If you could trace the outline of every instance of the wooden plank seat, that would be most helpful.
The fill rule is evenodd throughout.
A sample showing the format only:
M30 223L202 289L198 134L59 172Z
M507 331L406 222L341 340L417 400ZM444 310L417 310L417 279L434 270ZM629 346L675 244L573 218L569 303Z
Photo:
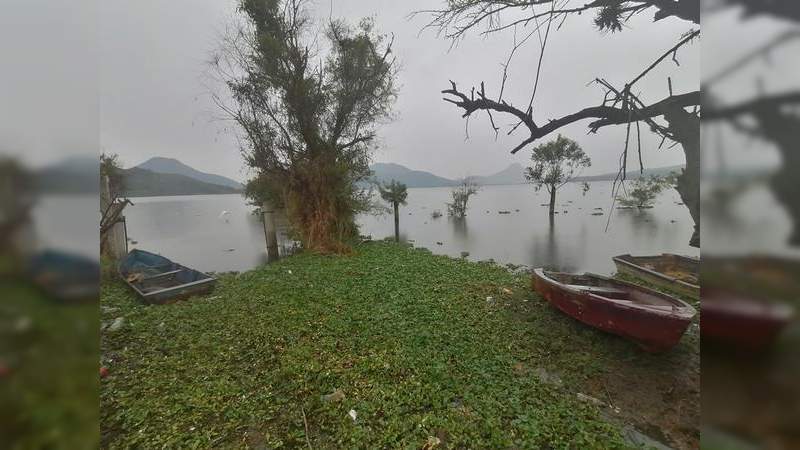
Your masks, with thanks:
M144 277L140 280L143 282L147 281L161 278L179 273L184 269L178 269L176 270L170 271L154 275Z
M629 297L629 293L622 289L612 287L596 286L572 285L567 285L567 287L574 289L583 291L602 296L611 298L620 299L625 299Z

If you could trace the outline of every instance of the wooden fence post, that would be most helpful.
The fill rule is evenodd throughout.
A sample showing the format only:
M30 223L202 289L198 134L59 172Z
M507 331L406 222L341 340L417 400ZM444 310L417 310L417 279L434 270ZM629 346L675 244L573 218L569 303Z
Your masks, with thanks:
M271 262L279 259L279 252L277 236L276 216L277 212L276 209L268 202L266 201L262 203L262 211L265 235L267 255L267 261Z

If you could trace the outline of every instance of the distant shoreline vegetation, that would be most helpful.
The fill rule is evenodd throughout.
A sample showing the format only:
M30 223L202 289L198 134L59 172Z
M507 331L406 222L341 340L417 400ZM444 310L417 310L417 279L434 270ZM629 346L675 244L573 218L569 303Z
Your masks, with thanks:
M233 194L243 192L243 186L236 181L218 175L203 173L174 159L155 157L130 169L124 169L126 181L125 196L132 197ZM98 161L92 157L70 159L35 172L39 192L47 194L59 193L78 194L98 194L99 167ZM413 170L399 164L387 163L376 163L371 166L373 173L370 181L385 182L395 179L411 188L454 187L461 181L440 177L427 171ZM526 184L523 173L524 169L521 164L511 164L507 169L491 175L471 177L481 186ZM644 176L665 175L674 171L681 171L682 165L645 169ZM574 181L609 181L615 179L616 173L577 177ZM630 180L639 177L639 171L629 171L625 177Z
M458 185L462 180L445 178L426 171L410 169L399 164L389 163L376 163L369 167L374 172L370 180L377 183L385 183L395 180L404 184L409 188L453 187ZM497 173L485 176L471 176L470 179L480 186L497 185L510 185L527 184L524 174L524 168L521 164L515 163L510 165L505 169ZM644 176L665 176L672 172L679 172L685 165L674 165L665 167L649 168L644 170L642 175L638 170L626 172L626 179L630 180ZM597 175L588 175L577 177L572 180L577 182L590 181L613 181L617 176L617 172Z

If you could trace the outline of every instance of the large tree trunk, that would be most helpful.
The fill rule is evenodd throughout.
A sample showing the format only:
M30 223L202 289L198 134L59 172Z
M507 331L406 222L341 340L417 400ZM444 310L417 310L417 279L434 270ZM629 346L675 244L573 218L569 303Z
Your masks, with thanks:
M668 111L664 117L668 121L670 130L681 145L684 151L686 162L686 167L678 177L676 188L684 204L688 208L694 223L694 229L689 245L696 247L700 247L700 136L699 119L697 115L686 112L683 108L676 107Z
M393 203L394 211L394 221L395 237L395 241L399 243L399 207L397 202Z
M779 106L773 106L764 108L756 112L756 117L763 131L764 136L775 144L782 157L782 164L770 180L770 187L775 197L784 207L792 220L792 232L789 238L789 244L795 246L800 245L800 196L798 190L797 174L800 167L800 153L797 148L800 141L800 121L790 113L782 113Z
M349 253L351 249L349 243L358 235L352 203L348 195L343 195L342 192L351 188L345 175L330 158L321 157L293 169L294 173L289 177L288 184L284 189L286 209L291 222L298 232L305 249L320 253Z
M556 192L556 187L552 185L549 189L550 197L549 212L549 216L553 217L555 212Z

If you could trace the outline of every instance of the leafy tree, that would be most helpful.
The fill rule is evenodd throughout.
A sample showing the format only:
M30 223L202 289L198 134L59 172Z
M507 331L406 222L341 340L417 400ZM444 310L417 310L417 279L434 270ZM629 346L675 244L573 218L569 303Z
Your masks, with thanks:
M654 201L663 190L671 186L670 178L666 177L652 176L648 178L642 177L635 180L626 194L617 198L623 206L628 207L646 208L651 207Z
M526 168L525 178L534 185L537 191L544 187L550 195L549 214L554 216L557 190L575 177L580 170L591 165L591 161L581 148L578 143L559 134L555 140L539 145L534 148L531 158L533 165ZM587 191L588 184L582 188Z
M109 192L112 198L119 197L124 190L124 180L121 163L117 154L113 154L101 153L100 158L100 178L101 184L100 188L101 193L107 187L102 185L104 183L108 183Z
M393 180L389 183L384 185L379 185L378 189L383 200L393 205L394 215L395 241L399 243L399 205L405 205L408 192L405 184Z
M453 189L451 193L453 201L452 203L447 203L448 212L449 216L460 218L465 218L468 207L468 202L470 197L479 191L479 187L470 177L463 179L460 185Z
M222 50L211 63L232 94L233 105L226 96L214 95L215 102L239 126L242 155L256 176L247 184L246 195L256 203L268 200L285 207L290 221L305 248L325 253L349 252L349 242L359 235L354 216L370 208L370 192L360 187L358 182L367 179L378 124L389 117L396 94L394 83L397 71L391 41L375 33L372 20L362 20L356 27L333 19L324 28L325 45L319 45L316 30L305 7L306 0L242 0L239 9L245 20L241 29L225 40ZM320 55L319 46L326 49L326 55Z

